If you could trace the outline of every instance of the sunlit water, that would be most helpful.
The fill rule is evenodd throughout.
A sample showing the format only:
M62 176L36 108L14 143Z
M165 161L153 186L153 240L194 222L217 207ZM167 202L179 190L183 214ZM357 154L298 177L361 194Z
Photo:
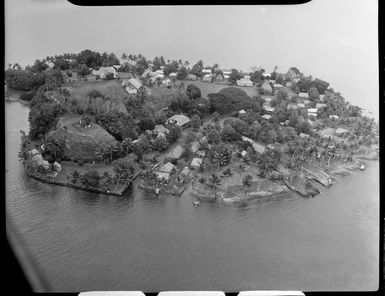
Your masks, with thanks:
M122 197L105 196L42 183L26 177L17 156L20 143L20 129L28 130L28 108L17 103L6 103L6 209L8 217L13 221L24 242L25 247L31 252L48 284L56 291L105 290L141 290L145 291L213 289L227 291L254 289L336 290L376 290L378 285L379 255L378 243L379 237L379 162L369 162L366 170L338 180L334 186L312 199L289 197L259 201L244 207L231 207L205 202L199 208L193 208L190 198L166 197L157 198L134 189L130 190Z

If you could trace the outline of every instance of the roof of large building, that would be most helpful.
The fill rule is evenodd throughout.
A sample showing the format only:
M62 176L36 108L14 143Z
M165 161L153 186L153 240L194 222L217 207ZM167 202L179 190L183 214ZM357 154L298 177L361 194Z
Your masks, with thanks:
M304 133L300 133L299 137L300 136L302 138L309 138L310 136L309 135Z
M326 107L326 104L321 103L317 103L316 106L317 109L320 108Z
M270 119L271 117L271 115L267 114L265 114L261 117L265 119Z
M135 78L130 78L128 81L134 88L139 89L141 86L142 88L142 83L138 80Z
M317 108L308 108L307 111L311 113L317 113Z
M193 158L192 162L191 163L191 167L199 167L202 163L202 159L200 158Z
M172 171L175 167L176 166L171 163L171 162L167 162L167 163L162 165L159 169L159 172L171 173Z

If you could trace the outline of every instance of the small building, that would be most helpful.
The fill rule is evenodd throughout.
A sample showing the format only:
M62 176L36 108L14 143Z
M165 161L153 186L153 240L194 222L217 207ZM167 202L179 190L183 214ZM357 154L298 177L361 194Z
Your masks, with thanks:
M190 118L184 115L180 114L176 115L175 115L169 118L167 121L170 124L175 124L181 127L183 127L187 126L190 122Z
M263 118L267 120L271 119L271 115L267 114L263 114L265 115L262 115L262 119Z
M193 158L192 162L191 163L191 168L194 169L199 169L202 164L202 162L203 162L201 158Z
M204 74L211 74L212 72L212 70L210 69L203 69L202 72Z
M205 74L202 79L202 81L207 82L212 82L212 74L211 73L209 74Z
M175 164L174 166L171 162L167 162L167 163L162 165L159 169L158 171L161 172L167 173L171 174L175 168Z
M310 136L309 135L304 133L300 133L299 137L304 138L309 138Z
M198 156L202 158L204 158L206 154L205 150L201 150L197 151L196 155L197 153L197 157Z
M241 156L244 157L248 154L247 151L243 150L242 152L241 150Z
M135 78L129 78L131 79L124 80L122 83L123 86L125 86L125 90L130 94L136 94L142 86L142 83L138 80Z
M155 173L157 180L160 180L168 182L170 177L170 174L169 173L161 172L158 171L156 172Z
M339 136L343 135L349 132L349 130L342 128L337 128L335 132L336 135Z
M271 113L272 113L276 110L275 109L274 107L266 106L268 105L263 105L263 109L268 112Z
M219 74L216 75L214 79L215 82L220 83L224 81L225 80L224 75L219 73Z
M141 77L146 78L152 76L151 73L152 75L152 71L148 69L147 69L142 73Z
M293 103L289 103L287 106L287 109L297 109L298 107L298 105Z
M166 87L171 86L171 80L169 78L165 78L162 82L162 85Z
M271 76L271 74L269 73L262 73L262 76L267 79L269 79Z
M237 85L240 86L252 87L253 86L253 82L250 80L250 76L245 76L245 77L238 80L236 82Z
M309 94L304 92L299 92L298 97L299 98L308 99L309 98Z
M324 94L320 94L322 95L319 95L319 99L322 103L324 100L325 95Z
M166 159L175 160L181 159L180 158L184 150L182 146L181 145L177 145L167 154Z
M262 84L261 87L262 88L264 93L272 93L272 89L273 90L270 84L266 79Z
M154 72L156 76L157 75L164 75L164 73L162 69L159 69Z
M196 142L192 143L191 148L191 150L193 153L197 153L201 146L201 145L198 141L194 141Z
M100 67L96 75L98 75L101 79L105 79L108 74L111 73L113 74L113 78L118 78L119 76L114 67ZM95 74L94 70L92 74L95 75L94 72Z
M317 103L315 107L317 109L318 109L326 107L326 104L322 103Z
M311 103L311 101L307 99L305 99L304 101L303 99L303 104L307 105Z
M284 86L280 84L274 83L273 88L274 86L274 90L280 90L284 89Z
M197 76L194 74L188 74L188 77L187 75L186 80L196 81L197 80Z
M238 113L241 114L246 114L246 112L243 108L241 111L240 109Z
M173 72L169 74L169 77L172 78L176 78L177 77L177 73L175 72Z
M297 103L298 108L305 108L305 104L303 103Z
M313 116L317 117L317 109L315 108L309 108L307 109L308 113L308 116Z
M332 119L338 120L339 118L339 116L335 115L330 115L329 118Z
M224 76L230 76L232 72L232 70L230 69L223 69L222 72Z
M190 170L187 166L185 167L184 168L181 172L180 175L184 177L188 177Z
M244 136L242 136L242 140L245 141L250 142L254 151L261 154L265 152L265 146L261 144L257 143L251 139Z
M165 135L170 131L162 125L155 125L155 126L152 132L158 136L158 137L161 136L165 137Z
M262 99L266 100L264 101L270 103L272 99L271 97L265 97Z

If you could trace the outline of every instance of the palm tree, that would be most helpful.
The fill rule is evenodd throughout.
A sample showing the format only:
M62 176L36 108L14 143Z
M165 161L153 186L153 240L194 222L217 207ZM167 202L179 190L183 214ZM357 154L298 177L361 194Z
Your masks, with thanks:
M132 139L130 138L126 138L122 141L122 145L126 155L130 154L129 153L129 151L131 148Z
M242 183L245 187L245 191L244 193L246 198L246 194L249 187L251 186L252 176L248 174L246 174L242 181Z
M214 195L216 199L216 191L218 186L221 185L220 181L221 181L218 175L214 173L209 177L209 187L214 191Z
M121 57L122 60L126 60L127 58L127 57L126 53L123 53Z
M243 171L244 173L246 168L245 163L244 165L243 163L239 165L240 175L242 174Z
M79 173L80 172L76 170L72 172L70 177L73 183L75 183L81 178L81 174Z
M217 171L219 170L219 166L224 166L228 164L229 160L228 156L227 154L220 151L214 151L212 157L212 159L213 163L217 165Z
M106 150L104 146L98 146L96 149L96 156L99 161L100 159L100 162L101 164L104 158L104 156L106 152Z
M214 112L212 115L212 120L210 120L214 123L218 122L220 117L220 114L218 112Z

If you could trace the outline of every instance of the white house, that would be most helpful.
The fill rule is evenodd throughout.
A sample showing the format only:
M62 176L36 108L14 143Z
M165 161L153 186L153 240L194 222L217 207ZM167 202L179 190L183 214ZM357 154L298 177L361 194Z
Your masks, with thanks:
M211 74L212 73L211 69L204 69L203 68L202 73L207 74Z
M309 98L309 94L304 92L300 92L298 95L298 98L307 99Z
M171 85L171 80L168 78L167 78L162 81L162 85L166 86L167 87Z
M194 169L199 169L199 167L200 167L202 163L202 159L200 158L193 158L192 162L191 163L191 168Z
M176 78L177 77L177 73L175 72L173 72L169 74L169 77L172 78Z
M189 116L188 118L187 116L180 114L170 117L167 121L167 122L171 124L175 124L181 127L187 126L190 122Z
M318 109L326 107L326 104L322 103L317 103L316 105L316 109Z
M250 76L245 76L245 77L238 80L236 82L238 86L246 86L250 87L253 86L253 82L250 80Z
M337 119L335 120L339 119L339 116L335 115L330 115L329 118L332 119Z
M211 73L209 74L205 74L202 79L202 81L208 82L212 82L212 74Z
M124 80L122 83L122 84L125 88L126 91L130 94L136 94L141 87L142 87L142 83L138 80L134 78L129 78L131 79Z
M98 76L102 79L105 79L108 74L111 73L112 73L114 78L118 78L119 76L114 67L100 67L99 70L95 71L96 70L92 71L92 75Z
M246 112L243 108L242 110L239 110L239 114L246 114Z
M261 117L267 120L271 119L271 115L267 114L265 114Z
M272 112L271 113L275 111L275 108L265 105L263 105L263 109L268 112Z
M273 86L275 90L281 90L285 87L282 85L277 83L276 82Z
M309 108L307 109L308 113L308 116L313 116L317 117L317 109L315 108Z

